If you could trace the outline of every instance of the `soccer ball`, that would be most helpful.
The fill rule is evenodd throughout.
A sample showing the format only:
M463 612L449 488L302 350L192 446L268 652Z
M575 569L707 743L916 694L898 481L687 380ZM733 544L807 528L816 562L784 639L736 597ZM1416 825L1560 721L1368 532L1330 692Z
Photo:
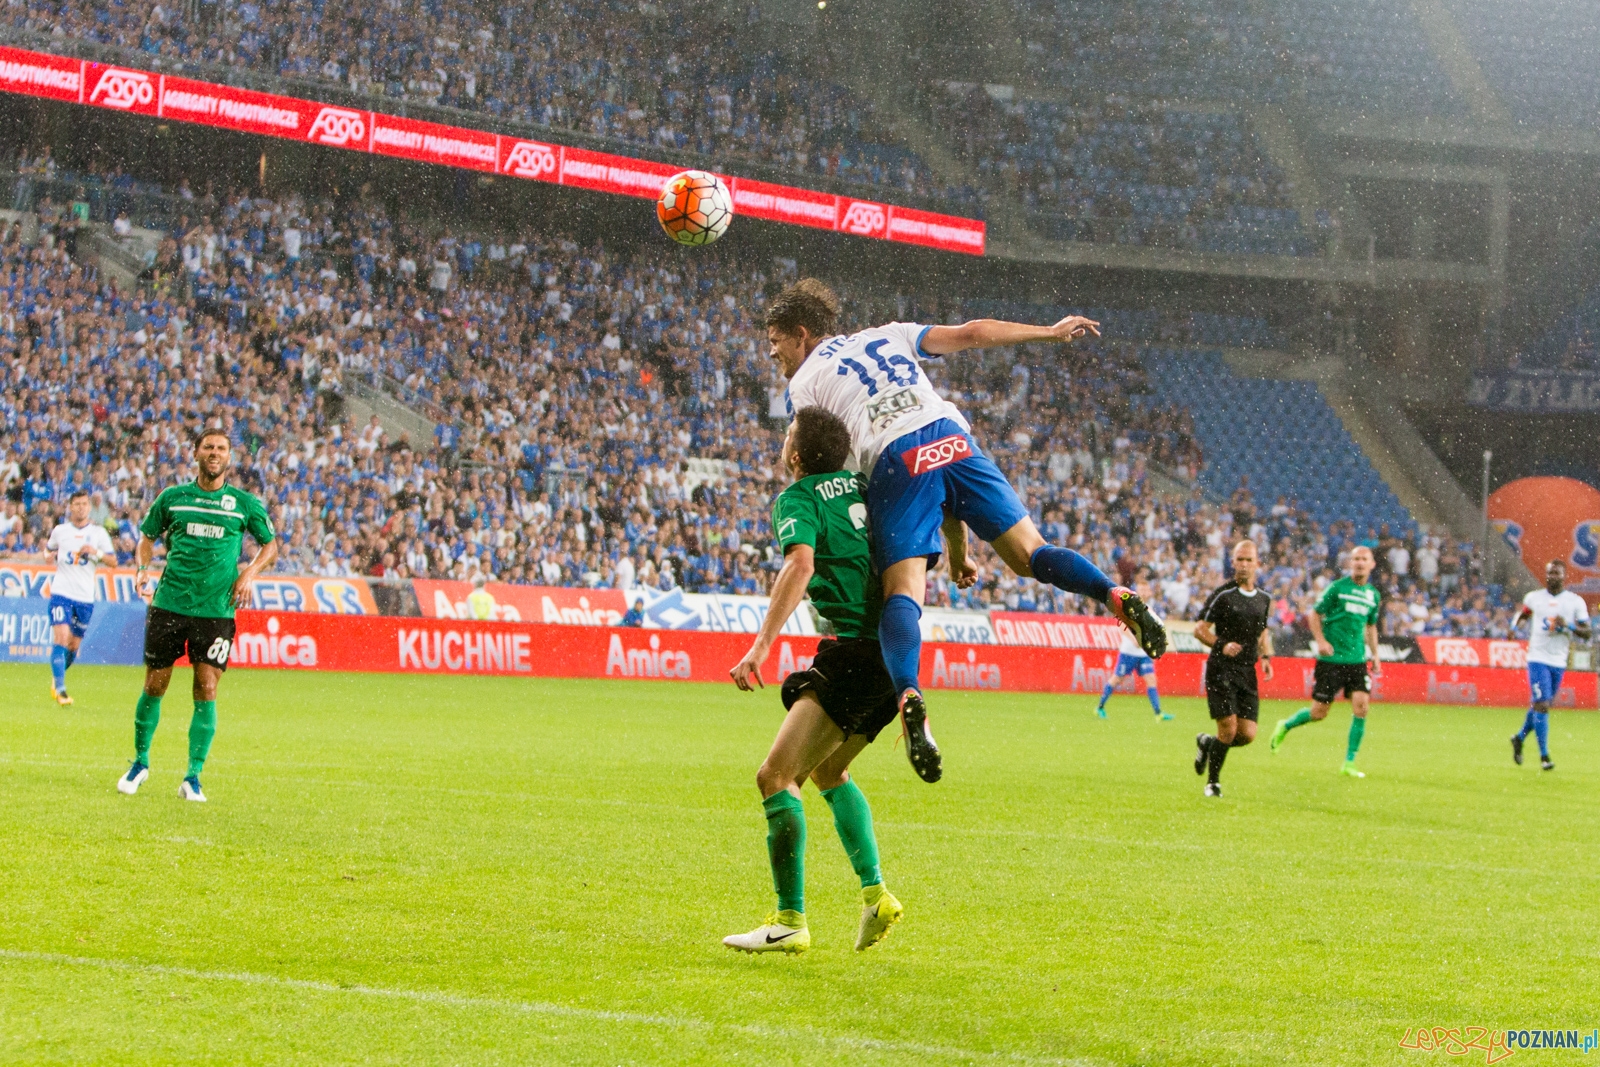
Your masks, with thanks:
M665 183L657 202L658 220L667 234L677 242L688 245L704 245L713 242L726 232L734 212L732 196L726 184L716 175L701 170L688 170L673 176Z

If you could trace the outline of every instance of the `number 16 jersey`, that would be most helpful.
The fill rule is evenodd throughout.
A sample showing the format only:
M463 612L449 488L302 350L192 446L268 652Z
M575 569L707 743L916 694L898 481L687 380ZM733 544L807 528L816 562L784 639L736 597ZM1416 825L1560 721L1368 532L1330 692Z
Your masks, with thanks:
M850 430L852 445L850 469L870 475L880 453L898 437L946 418L970 433L970 427L957 408L936 392L920 366L922 338L931 327L907 323L893 323L851 334L823 339L791 378L787 393L788 413L809 406L819 406L840 418Z

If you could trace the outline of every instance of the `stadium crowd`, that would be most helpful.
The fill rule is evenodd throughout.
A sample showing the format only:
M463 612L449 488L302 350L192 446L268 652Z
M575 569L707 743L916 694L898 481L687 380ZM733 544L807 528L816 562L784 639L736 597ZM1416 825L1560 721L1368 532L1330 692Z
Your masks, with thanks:
M549 128L688 151L719 160L750 158L794 170L926 195L971 200L971 190L942 188L915 154L894 142L868 102L849 93L830 75L827 55L809 56L800 70L772 52L752 50L736 39L737 27L702 9L694 14L696 33L679 33L664 5L607 0L479 5L466 0L311 0L206 0L202 2L37 0L7 8L9 23L19 29L144 52L139 61L165 69L193 69L203 77L205 65L241 68L297 80L333 82L375 100L416 101Z
M328 575L493 577L510 582L762 593L775 565L767 519L783 422L781 386L758 326L766 298L792 274L792 264L750 264L712 250L624 254L546 234L463 233L389 216L381 207L233 194L193 199L194 214L173 227L133 293L109 283L67 249L70 213L43 222L32 246L17 223L0 238L0 482L5 486L0 551L36 553L73 488L91 491L95 518L114 529L120 561L132 559L138 517L158 489L187 475L191 433L201 421L225 426L236 443L240 482L267 498L283 538L282 571ZM1271 342L1275 333L1261 321L1213 315L1103 310L1109 337L1068 352L1030 346L930 364L930 373L974 419L976 433L1014 481L1049 539L1078 547L1124 581L1145 583L1158 610L1182 619L1221 578L1222 546L1246 530L1267 544L1278 625L1293 629L1357 535L1353 529L1320 529L1286 501L1256 512L1247 492L1231 502L1209 501L1191 487L1204 461L1185 412L1132 401L1148 391L1141 346ZM1384 539L1379 549L1394 592L1389 626L1397 632L1500 633L1508 622L1492 591L1473 578L1470 546ZM1071 612L1086 608L1054 589L1011 577L984 547L979 584L965 592L935 579L932 601L952 606ZM952 321L976 314L1047 315L1051 311L878 294L848 303L851 321ZM437 420L433 440L390 437L379 420L355 423L358 390L380 388Z

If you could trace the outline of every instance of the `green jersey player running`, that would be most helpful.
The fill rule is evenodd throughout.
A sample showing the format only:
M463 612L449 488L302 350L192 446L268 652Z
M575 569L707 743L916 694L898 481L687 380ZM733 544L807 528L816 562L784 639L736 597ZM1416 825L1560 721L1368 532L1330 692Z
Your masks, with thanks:
M1365 775L1353 763L1363 739L1373 677L1380 673L1377 626L1383 597L1369 579L1376 564L1372 551L1364 546L1357 546L1349 556L1350 575L1330 583L1319 599L1309 620L1318 655L1316 662L1311 707L1301 709L1291 718L1279 721L1270 741L1270 751L1276 754L1290 731L1308 723L1325 719L1333 702L1342 692L1349 695L1354 716L1348 735L1346 759L1339 773L1360 779Z
M855 949L865 950L884 938L904 910L884 886L869 803L847 771L852 761L899 713L898 694L883 661L876 634L883 597L872 565L861 476L843 469L852 448L846 424L818 406L797 410L782 451L783 464L796 480L774 502L771 524L785 555L762 629L745 657L729 672L741 691L765 686L759 672L782 628L808 591L818 612L831 623L836 637L822 640L811 668L788 675L781 690L787 714L757 777L768 826L768 850L778 902L776 912L757 930L724 938L724 945L741 951L799 953L811 945L804 909L804 861L806 826L800 790L808 777L816 784L833 813L836 829L862 886L863 910ZM962 585L972 584L972 570L965 558L965 530L956 522L945 524L953 576Z
M196 440L197 481L162 490L143 521L137 555L141 595L148 596L147 579L156 539L166 541L166 563L149 608L144 645L146 680L135 711L135 760L116 786L121 793L134 794L149 775L149 751L175 661L187 653L193 668L193 712L189 733L189 766L178 792L185 800L205 802L199 779L215 732L217 685L228 663L235 631L234 609L249 604L253 579L275 561L278 550L274 531L262 500L224 482L232 461L229 437L219 429L207 429ZM244 569L238 567L246 531L260 547Z

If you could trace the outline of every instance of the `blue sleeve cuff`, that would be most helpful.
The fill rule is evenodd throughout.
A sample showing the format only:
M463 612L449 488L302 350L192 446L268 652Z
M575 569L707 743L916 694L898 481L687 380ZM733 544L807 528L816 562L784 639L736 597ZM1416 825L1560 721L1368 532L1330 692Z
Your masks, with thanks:
M926 352L922 346L923 337L933 328L932 324L927 326L923 326L917 336L916 343L916 351L919 359L934 359L938 357Z

